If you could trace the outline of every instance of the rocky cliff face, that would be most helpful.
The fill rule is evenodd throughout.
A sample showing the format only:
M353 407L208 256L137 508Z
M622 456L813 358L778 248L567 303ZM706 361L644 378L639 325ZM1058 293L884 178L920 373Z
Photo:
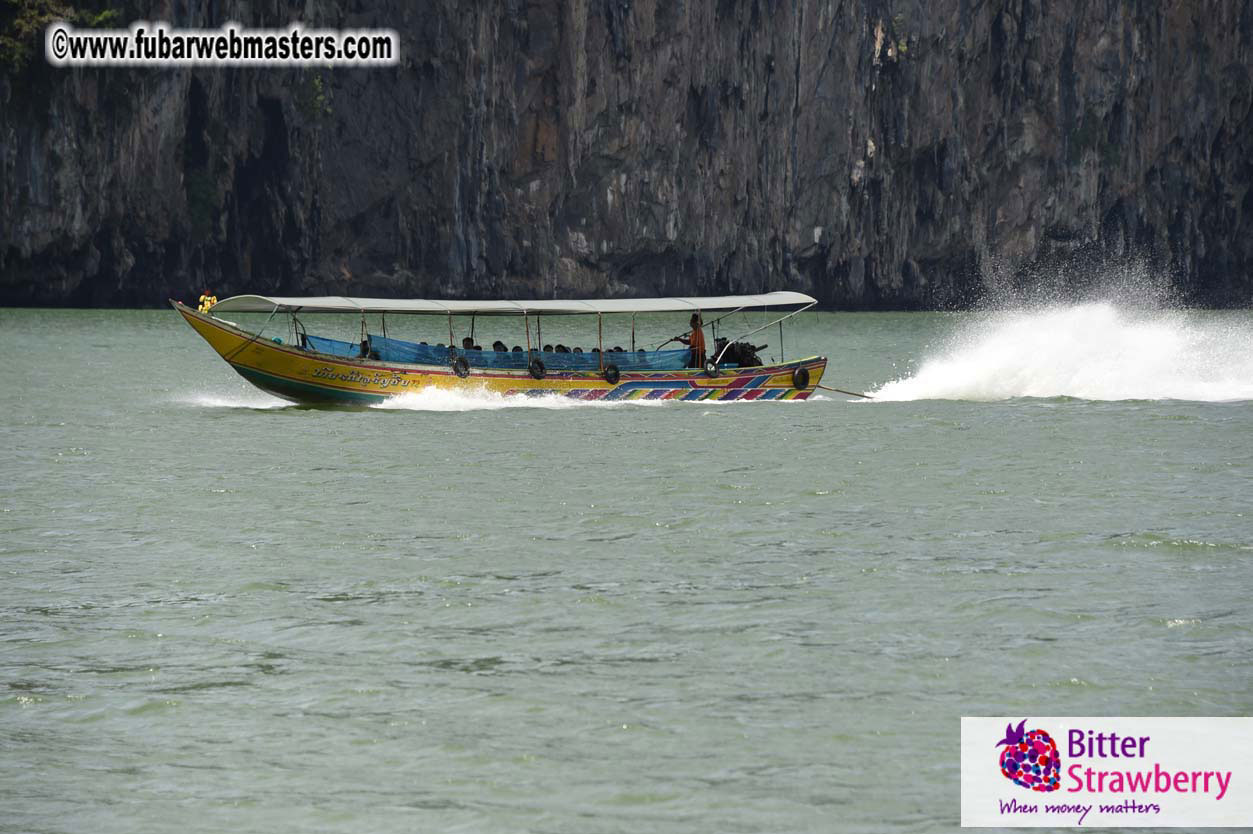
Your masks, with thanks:
M790 288L810 291L832 307L941 307L970 301L993 275L1028 280L1043 267L1088 258L1146 258L1196 301L1253 303L1253 4L1250 0L1053 3L1042 0L817 0L508 0L354 3L312 0L306 4L189 0L157 5L136 16L187 26L307 24L334 27L387 26L402 34L401 65L382 69L55 70L41 63L0 76L0 303L155 304L211 286L219 295L252 292L491 297L703 293Z

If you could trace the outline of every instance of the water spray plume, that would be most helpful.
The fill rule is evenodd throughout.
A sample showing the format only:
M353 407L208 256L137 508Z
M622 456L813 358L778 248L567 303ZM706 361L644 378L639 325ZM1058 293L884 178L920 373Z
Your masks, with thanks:
M872 393L877 400L999 400L1020 397L1070 397L1093 400L1166 399L1217 401L1253 399L1253 319L1244 314L1132 309L1108 301L983 314L967 324L939 354L925 360L913 375L888 383Z

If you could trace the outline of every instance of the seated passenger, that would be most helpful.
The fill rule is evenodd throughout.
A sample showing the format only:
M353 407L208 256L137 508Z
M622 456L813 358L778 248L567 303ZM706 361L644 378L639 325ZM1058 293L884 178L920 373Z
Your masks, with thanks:
M566 346L562 344L558 344L556 347L556 353L568 353L571 351Z
M524 352L522 347L518 345L516 345L512 348L512 352L516 353L523 352Z
M474 348L473 338L467 336L462 339L462 350L470 350Z
M509 351L507 347L502 341L498 340L493 343L492 350L498 352L506 352Z
M543 346L543 351L546 352L553 352L553 347L551 344L547 344Z
M582 354L584 350L580 347L575 346L577 347L574 347L572 352L578 354Z

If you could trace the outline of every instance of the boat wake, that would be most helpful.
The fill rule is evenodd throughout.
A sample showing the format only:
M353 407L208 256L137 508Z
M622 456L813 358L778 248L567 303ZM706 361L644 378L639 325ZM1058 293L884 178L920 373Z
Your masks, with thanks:
M260 391L249 391L244 393L224 395L220 394L197 394L179 398L178 402L187 405L208 408L241 409L275 409L292 407L292 403L280 398L274 397Z
M935 399L987 401L1024 397L1071 397L1090 400L1171 399L1201 401L1253 400L1253 320L1206 313L1160 310L1136 310L1109 301L984 314L959 331L947 346L923 362L913 375L887 383L872 393L876 401Z
M551 394L535 396L523 395L507 395L484 391L478 392L456 391L429 387L410 393L399 394L373 406L378 409L441 412L458 412L523 408L556 410L586 408L649 407L663 407L668 403L660 400L645 400L585 401L558 394Z

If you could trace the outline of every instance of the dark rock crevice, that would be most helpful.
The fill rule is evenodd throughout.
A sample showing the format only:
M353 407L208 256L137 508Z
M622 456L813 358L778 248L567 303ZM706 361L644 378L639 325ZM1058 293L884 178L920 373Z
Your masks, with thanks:
M989 286L1101 272L1101 263L1139 260L1173 279L1180 297L1209 305L1253 302L1253 2L1092 4L1076 8L1028 0L994 3L843 0L809 3L756 0L503 0L475 6L438 2L421 9L389 0L368 11L356 6L247 6L229 1L181 9L178 24L212 27L234 18L255 26L280 26L302 16L316 25L396 27L402 36L401 63L386 69L37 70L0 79L0 304L154 304L211 287L220 295L243 292L480 296L620 295L802 289L835 308L925 308L967 305Z

